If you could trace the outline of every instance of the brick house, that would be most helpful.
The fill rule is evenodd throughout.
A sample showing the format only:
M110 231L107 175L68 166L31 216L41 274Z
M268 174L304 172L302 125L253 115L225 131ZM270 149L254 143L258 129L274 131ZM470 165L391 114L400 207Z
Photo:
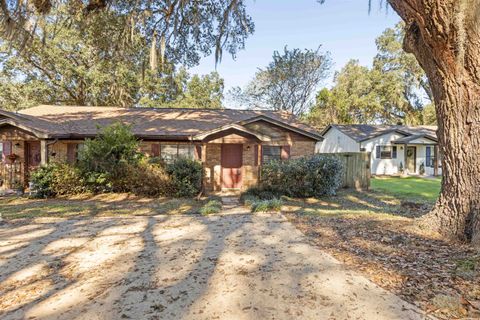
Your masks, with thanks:
M149 156L161 158L168 161L180 156L192 157L202 162L205 169L205 179L204 184L207 191L219 191L225 189L245 189L257 183L261 164L271 159L281 159L294 158L314 154L316 142L323 140L317 131L299 122L294 116L282 112L266 111L221 109L217 110L195 109L165 109L69 106L47 106L43 105L20 111L16 113L0 110L0 151L2 155L2 161L0 165L0 178L1 188L8 188L20 184L26 185L31 171L41 165L50 161L62 161L75 162L78 150L83 147L83 140L95 137L99 129L115 122L120 122L131 125L133 132L141 142L140 147L142 152Z

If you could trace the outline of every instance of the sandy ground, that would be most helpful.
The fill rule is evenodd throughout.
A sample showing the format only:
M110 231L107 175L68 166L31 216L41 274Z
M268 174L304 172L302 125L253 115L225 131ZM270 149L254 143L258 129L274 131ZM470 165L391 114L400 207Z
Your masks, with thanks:
M281 215L241 215L207 216L168 216L117 218L94 218L59 220L44 218L26 223L5 224L0 227L0 318L5 319L256 319L424 319L416 308L346 268L330 256L307 244L302 234Z

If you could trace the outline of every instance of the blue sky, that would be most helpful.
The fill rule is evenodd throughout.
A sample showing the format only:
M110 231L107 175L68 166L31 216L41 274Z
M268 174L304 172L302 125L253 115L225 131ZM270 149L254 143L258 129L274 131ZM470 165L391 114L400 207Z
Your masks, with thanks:
M400 19L392 9L387 11L374 2L371 13L368 13L368 0L327 0L325 4L321 5L314 0L247 0L247 11L253 18L255 25L255 33L247 39L245 50L238 53L234 61L230 55L224 54L222 62L216 69L225 80L226 93L231 87L238 86L244 87L252 77L259 67L264 67L271 61L273 50L282 50L285 45L291 48L305 48L314 49L321 45L323 51L330 51L334 64L333 69L338 71L349 59L358 59L362 65L370 65L372 60L376 53L375 38L380 35L385 28L394 26ZM193 73L205 74L215 70L214 56L203 58L200 65L189 70ZM324 84L328 86L332 83L333 70L331 76Z

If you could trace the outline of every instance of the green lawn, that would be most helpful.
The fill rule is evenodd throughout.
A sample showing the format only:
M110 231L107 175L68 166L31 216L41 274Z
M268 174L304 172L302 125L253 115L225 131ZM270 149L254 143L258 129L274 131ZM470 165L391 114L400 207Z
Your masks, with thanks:
M408 177L373 177L371 181L371 190L382 193L404 200L416 202L426 202L433 203L437 198L440 190L441 178L430 178Z

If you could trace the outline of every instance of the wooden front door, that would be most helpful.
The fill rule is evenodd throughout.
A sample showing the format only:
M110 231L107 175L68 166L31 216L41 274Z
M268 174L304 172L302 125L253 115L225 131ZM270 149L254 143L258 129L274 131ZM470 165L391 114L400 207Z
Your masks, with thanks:
M409 173L415 173L416 171L416 147L414 146L408 146L406 150L406 168Z
M30 170L39 166L41 162L41 149L40 142L38 141L34 141L30 142L26 142L26 165L29 170Z
M242 184L243 146L240 144L222 144L221 155L222 177L222 188L231 189L237 189L241 188Z

